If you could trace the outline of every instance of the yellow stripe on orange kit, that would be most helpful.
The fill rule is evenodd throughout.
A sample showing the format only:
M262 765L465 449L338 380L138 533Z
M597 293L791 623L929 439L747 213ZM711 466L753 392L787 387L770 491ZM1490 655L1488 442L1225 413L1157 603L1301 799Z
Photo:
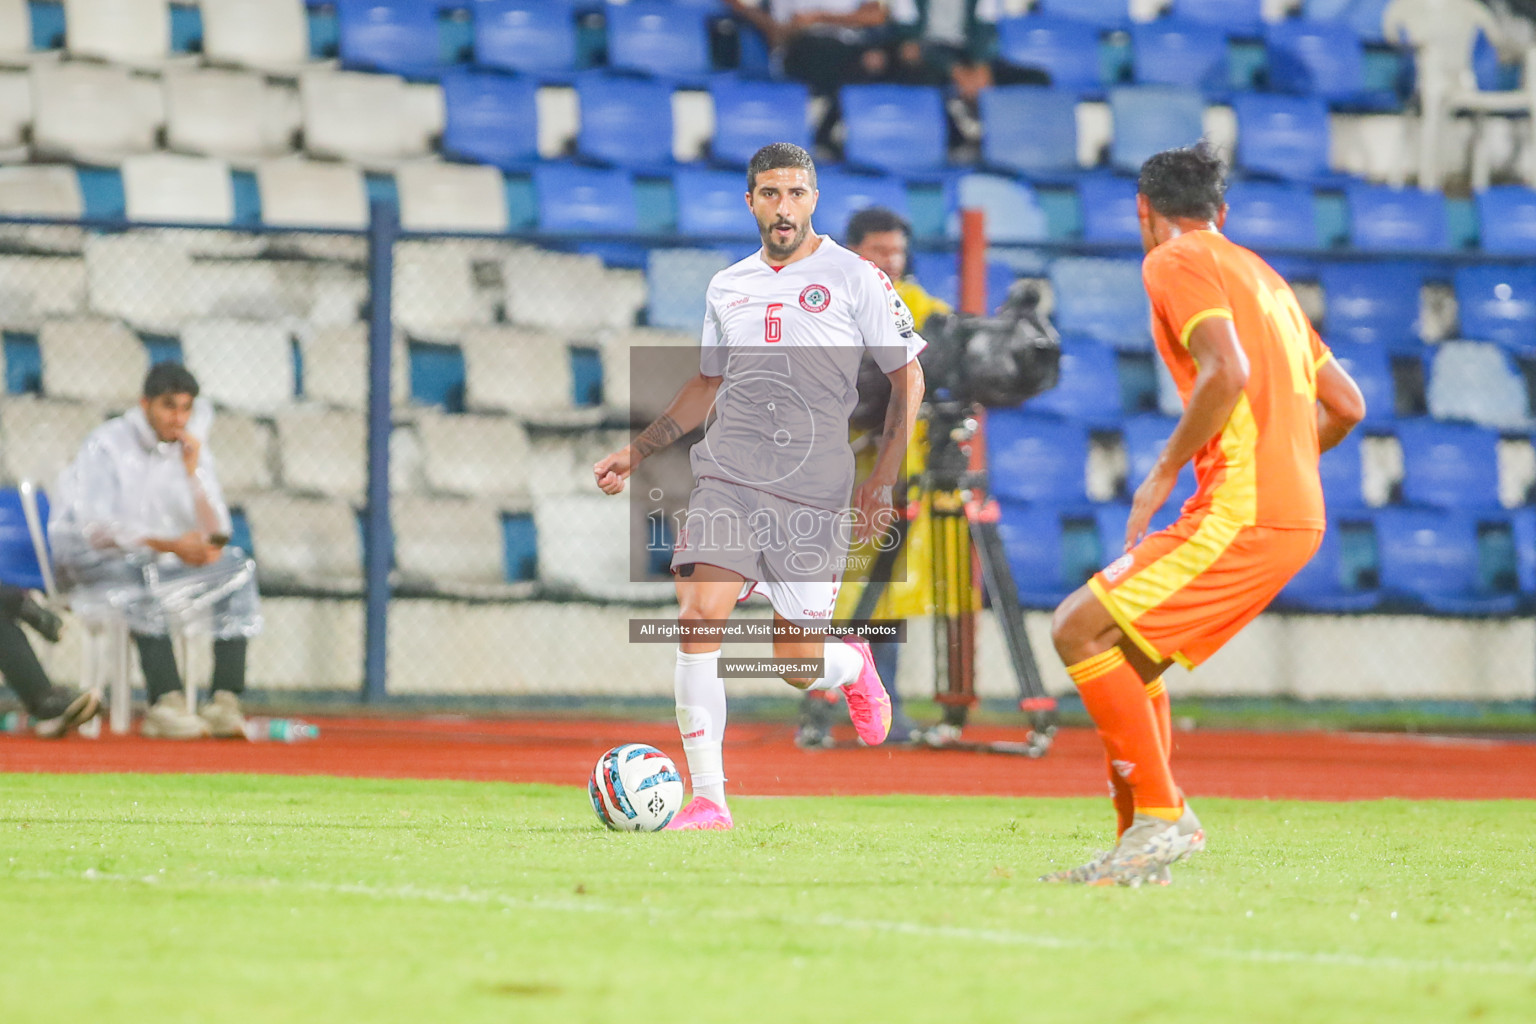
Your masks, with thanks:
M1111 648L1111 650L1068 667L1068 672L1074 683L1080 686L1115 671L1126 663L1123 654L1118 648Z
M1156 561L1114 586L1113 596L1120 608L1132 621L1161 604L1214 564L1232 543L1243 528L1243 524L1216 514L1207 514L1189 539Z
M1145 694L1150 698L1155 698L1161 696L1166 693L1166 686L1161 676L1145 685Z
M1242 392L1222 431L1220 445L1225 469L1224 478L1213 490L1211 513L1245 526L1254 524L1257 520L1257 450L1259 433L1252 407L1246 393Z
M1183 326L1180 337L1181 346L1188 349L1190 338L1195 327L1205 320L1214 317L1222 317L1230 320L1234 320L1233 313L1229 309L1222 307L1216 307L1197 312L1190 317Z

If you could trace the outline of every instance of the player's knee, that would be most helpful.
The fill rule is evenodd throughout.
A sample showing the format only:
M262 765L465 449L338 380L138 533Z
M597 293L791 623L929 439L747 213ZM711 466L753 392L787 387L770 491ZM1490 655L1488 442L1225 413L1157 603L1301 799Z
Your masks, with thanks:
M1084 606L1078 593L1074 593L1062 602L1054 612L1051 625L1051 638L1057 652L1069 664L1075 659L1080 648L1087 639L1086 632L1086 617L1083 613Z
M786 683L799 690L808 690L811 685L816 682L816 679L807 677L799 677L786 675L781 677Z

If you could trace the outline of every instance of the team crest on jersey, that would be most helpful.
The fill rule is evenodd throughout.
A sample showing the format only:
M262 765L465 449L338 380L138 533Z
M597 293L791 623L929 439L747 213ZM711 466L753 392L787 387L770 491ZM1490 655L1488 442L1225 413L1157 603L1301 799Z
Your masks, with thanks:
M1122 576L1132 566L1134 559L1130 553L1126 553L1115 560L1103 570L1103 575L1112 583Z
M812 313L819 313L827 309L831 301L830 291L826 286L819 284L811 284L804 288L799 296L799 304L805 310Z

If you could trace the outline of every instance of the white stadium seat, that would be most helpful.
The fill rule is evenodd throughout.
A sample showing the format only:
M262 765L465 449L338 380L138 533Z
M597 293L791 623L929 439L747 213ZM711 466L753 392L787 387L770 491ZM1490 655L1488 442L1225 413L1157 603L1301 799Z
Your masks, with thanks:
M0 167L0 215L74 219L83 215L84 205L77 173L71 165L20 165Z
M528 490L529 458L527 433L520 422L504 416L448 415L428 414L416 418L415 426L421 447L423 469L428 487L439 493L480 497L526 496Z
M126 68L77 62L35 65L30 71L33 101L32 147L36 154L93 163L117 164L126 156L155 151L157 129L164 119L159 83L131 75Z
M392 296L396 323L412 337L424 340L455 341L465 328L488 323L494 318L491 306L478 295L475 287L471 253L466 249L446 242L428 241L406 241L395 246L395 267Z
M671 582L630 581L630 558L633 541L644 536L643 520L636 524L637 507L623 498L597 494L540 499L534 506L534 516L538 542L539 581L550 587L572 590L588 597L618 600L646 600L662 598L673 592Z
M294 369L291 337L285 328L271 323L233 320L198 320L187 323L180 336L186 365L198 378L202 395L223 407L261 414L271 414L294 401Z
M149 364L148 352L139 338L119 321L104 319L61 319L45 321L37 335L42 365L42 390L51 398L93 403L116 410L124 409L137 402Z
M87 289L86 262L76 257L0 255L0 327L35 331L43 320L53 317L77 315L85 310Z
M217 475L226 496L258 494L270 491L274 485L272 430L269 425L255 418L225 410L215 415L207 445L214 454Z
M128 220L150 222L228 224L234 219L234 197L229 164L219 159L163 153L154 153L127 158L122 165L122 177Z
M30 12L27 0L0 0L0 65L15 65L26 66L36 57L32 50L32 33Z
M33 119L30 79L26 72L0 73L0 161L26 160L28 153L26 142L26 132Z
M309 54L307 21L303 0L201 0L204 57L209 63L242 66L270 72L297 72L308 63Z
M395 537L395 562L402 587L466 595L484 594L488 596L533 589L529 584L506 585L501 510L494 504L476 500L403 496L392 500L392 524Z
M366 484L366 425L364 417L358 414L303 405L282 409L275 418L282 482L288 490L356 500L362 499Z
M509 223L504 179L496 169L489 166L427 162L403 164L395 174L399 199L401 226L407 230L424 231L506 233Z
M296 159L267 160L257 165L256 172L263 224L285 227L366 228L368 221L368 201L363 173L357 166Z
M543 86L536 92L537 150L540 157L546 159L556 159L567 155L574 144L579 128L579 102L575 89L569 86Z
M606 268L597 256L550 252L530 247L514 251L504 259L503 272L507 318L514 323L557 331L579 332L633 326L638 311L646 303L646 286L640 272Z
M407 87L402 79L387 75L332 71L306 72L300 79L300 95L303 114L305 151L314 156L354 161L372 169L390 169L401 160L427 155L430 148L430 129L419 120L403 116L408 108Z
M310 300L307 276L308 267L287 261L244 259L204 259L193 261L190 269L189 286L206 316L240 319L278 320L304 317Z
M155 333L175 334L187 320L202 315L203 309L191 288L191 258L184 243L147 234L91 235L84 246L91 310L102 315L126 320L131 326Z
M244 505L256 551L258 571L264 589L268 586L331 590L345 592L361 588L361 543L355 510L344 500L276 494L264 494L251 496Z
M1465 420L1496 429L1517 430L1530 428L1531 418L1525 383L1498 345L1480 342L1448 341L1435 346L1426 392L1429 413L1437 419Z
M367 409L369 383L368 362L369 342L368 323L354 323L318 328L301 338L305 396L307 400L354 411ZM397 333L392 340L391 372L392 380L391 394L392 404L405 406L410 400L409 358L403 337Z
M549 333L521 328L497 326L465 331L462 342L466 368L465 404L475 410L504 412L524 417L570 410L574 405L569 348L562 337Z
M248 165L259 159L284 155L293 151L301 119L296 91L269 84L255 72L217 69L186 69L167 73L164 78L167 137L169 149L217 157Z
M698 370L699 335L678 331L644 327L610 333L602 339L601 348L605 407L628 411L632 421L649 423L664 410L685 380ZM679 351L637 353L633 350L654 348L675 349Z
M0 406L0 477L10 482L29 478L44 487L52 487L60 472L72 461L86 438L104 419L102 411L94 406L48 400L29 395L8 396Z
M170 55L170 16L168 0L64 0L65 28L65 49L71 57L80 57L136 66L156 67L164 63Z

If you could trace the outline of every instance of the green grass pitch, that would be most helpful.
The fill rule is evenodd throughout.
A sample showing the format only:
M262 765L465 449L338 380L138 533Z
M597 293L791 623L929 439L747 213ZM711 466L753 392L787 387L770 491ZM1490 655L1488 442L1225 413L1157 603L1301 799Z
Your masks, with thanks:
M1536 1020L1536 806L1529 803L1337 803L1202 801L1211 846L1163 889L1109 890L1039 885L1037 874L1081 859L1106 838L1107 800L908 798L737 799L733 834L614 834L598 827L582 789L496 784L253 777L9 775L0 783L0 1021L37 1022L760 1022L928 1021L1431 1022Z

